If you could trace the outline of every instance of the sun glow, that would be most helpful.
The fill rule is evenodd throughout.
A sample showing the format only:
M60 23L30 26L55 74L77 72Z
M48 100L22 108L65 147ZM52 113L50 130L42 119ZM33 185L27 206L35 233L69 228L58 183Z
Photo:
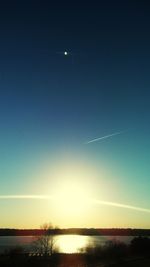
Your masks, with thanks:
M88 206L88 194L85 188L80 184L80 185L75 183L67 182L69 183L64 183L57 191L56 197L56 201L55 205L58 210L65 215L69 215L71 216L76 215L74 216L80 215L87 210Z
M94 175L93 169L92 171L87 164L83 164L78 162L72 162L68 160L67 162L64 162L55 169L55 173L53 173L53 177L55 177L55 188L53 188L53 192L52 194L54 197L54 203L53 201L54 208L56 212L58 211L63 215L69 217L77 216L81 216L86 213L89 206L90 192L90 188L91 176Z

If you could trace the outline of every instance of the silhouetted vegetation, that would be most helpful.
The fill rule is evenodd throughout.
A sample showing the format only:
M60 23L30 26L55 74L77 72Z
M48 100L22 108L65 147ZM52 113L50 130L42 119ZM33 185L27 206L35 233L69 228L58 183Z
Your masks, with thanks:
M140 255L150 255L150 238L144 237L138 237L134 238L131 242L131 245L130 245L132 253Z
M41 228L43 231L43 235L37 236L34 241L33 244L33 249L35 253L40 255L45 256L52 255L56 249L55 246L55 241L54 237L53 228L52 224L49 223L49 224L46 223L42 225Z
M91 245L87 246L83 252L83 250L76 254L70 254L56 253L54 250L53 253L49 253L49 249L46 245L45 253L40 254L39 252L33 254L25 253L24 249L20 247L16 247L6 252L1 255L0 260L0 266L5 267L24 267L24 266L28 267L32 266L41 267L79 267L93 267L97 266L114 267L124 266L129 267L139 267L137 266L146 267L150 267L150 238L144 237L135 237L129 245L119 242L115 240L107 242L104 246L96 245L97 246Z

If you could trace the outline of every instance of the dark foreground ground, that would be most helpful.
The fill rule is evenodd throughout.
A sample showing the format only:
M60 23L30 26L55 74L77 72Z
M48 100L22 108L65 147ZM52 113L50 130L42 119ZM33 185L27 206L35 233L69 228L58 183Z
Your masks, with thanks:
M85 251L81 253L73 254L51 253L51 257L48 253L43 254L39 253L39 250L31 254L25 252L23 248L17 247L11 250L4 252L0 257L0 267L62 267L150 267L150 238L142 237L135 237L131 242L131 244L127 245L123 243L112 241L108 243L103 247L99 246L88 246Z
M84 255L78 254L65 254L63 255L59 255L52 257L29 257L24 255L20 256L0 256L0 267L35 267L33 266L40 267L150 267L150 258L148 257L140 257L124 259L95 259L89 258L87 259Z

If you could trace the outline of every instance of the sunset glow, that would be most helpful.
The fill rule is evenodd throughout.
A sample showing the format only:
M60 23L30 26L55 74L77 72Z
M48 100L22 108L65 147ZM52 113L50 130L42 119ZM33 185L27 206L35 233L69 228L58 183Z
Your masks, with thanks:
M89 200L88 192L87 191L85 187L81 184L76 185L75 183L71 183L70 184L69 182L65 184L65 183L58 189L56 195L55 193L56 199L56 203L54 203L56 210L59 210L60 212L61 213L68 217L71 216L82 215L83 213L83 212L87 211L89 204L88 200Z
M38 228L44 222L51 222L61 228L78 227L87 227L150 228L150 163L150 122L150 82L149 71L150 67L149 34L149 1L126 1L122 5L122 1L97 1L97 3L77 3L73 5L65 5L62 0L58 5L57 1L40 1L35 5L33 0L12 2L2 1L0 12L1 27L0 74L0 228Z

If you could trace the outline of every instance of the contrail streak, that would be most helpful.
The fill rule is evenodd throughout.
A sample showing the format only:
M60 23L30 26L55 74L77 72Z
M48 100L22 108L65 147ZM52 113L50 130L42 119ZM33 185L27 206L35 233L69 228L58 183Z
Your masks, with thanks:
M105 201L95 199L91 198L87 198L86 200L91 203L100 205L104 205L116 207L120 208L129 209L142 212L150 213L150 209L134 206L120 203ZM0 195L0 200L3 199L7 200L12 199L30 199L48 200L53 199L57 201L57 200L59 197L60 196L48 195Z
M121 132L118 132L107 135L97 138L91 140L84 143L84 144L88 144L99 141L104 139L108 139L107 138L122 134L123 133L125 132L123 131L119 131Z
M129 205L119 203L104 201L93 199L91 199L91 203L92 202L95 204L105 205L112 206L120 208L122 208L134 210L142 212L150 213L150 209L148 209L140 207Z
M53 197L54 196L44 195L0 195L0 199L52 199Z

